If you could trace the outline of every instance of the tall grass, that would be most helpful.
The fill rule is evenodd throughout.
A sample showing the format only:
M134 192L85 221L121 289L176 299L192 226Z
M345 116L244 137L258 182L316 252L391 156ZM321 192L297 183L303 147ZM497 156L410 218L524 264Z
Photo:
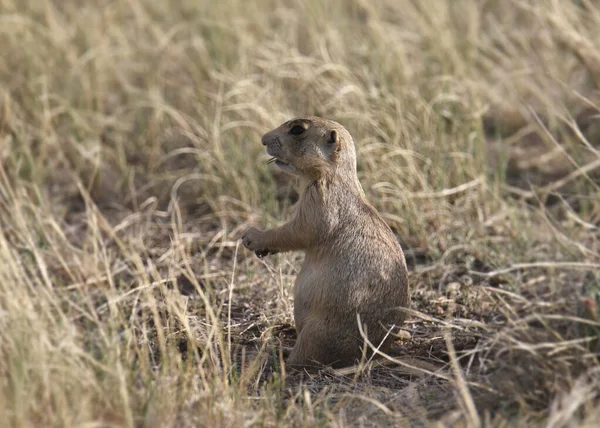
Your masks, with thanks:
M175 426L434 424L583 426L598 420L598 295L600 291L600 153L599 144L600 8L592 1L376 0L205 2L183 0L73 1L0 0L0 423L5 426ZM302 256L284 253L261 261L238 245L238 233L250 224L272 226L285 220L292 202L285 192L290 181L268 167L260 136L283 121L306 113L338 120L350 130L357 147L360 179L368 196L400 238L409 260L413 312L398 343L400 354L384 363L370 362L345 373L324 372L310 377L284 370L278 344L294 345L291 287ZM417 370L407 372L399 357L417 361Z

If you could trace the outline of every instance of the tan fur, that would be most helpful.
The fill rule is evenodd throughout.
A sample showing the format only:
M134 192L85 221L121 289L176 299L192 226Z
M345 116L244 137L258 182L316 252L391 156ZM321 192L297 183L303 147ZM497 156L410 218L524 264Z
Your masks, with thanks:
M364 342L358 328L357 313L370 340L375 346L379 346L392 325L399 326L404 322L405 315L401 308L409 304L407 271L403 252L394 234L377 212L367 201L357 176L354 142L345 128L336 122L316 117L304 117L287 122L262 136L262 142L270 155L280 160L276 166L300 178L302 190L292 220L277 228L264 231L251 227L242 234L243 244L258 255L263 255L286 251L305 251L305 259L294 286L294 314L298 336L296 345L287 360L287 364L296 367L309 367L319 363L338 367L352 364L361 357ZM387 350L392 341L390 335L381 348Z

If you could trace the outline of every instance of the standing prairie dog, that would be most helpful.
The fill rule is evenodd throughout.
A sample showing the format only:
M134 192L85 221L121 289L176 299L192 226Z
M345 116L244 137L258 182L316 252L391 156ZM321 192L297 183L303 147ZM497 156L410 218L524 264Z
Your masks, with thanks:
M277 167L299 178L301 194L292 219L278 228L262 231L253 227L246 229L241 236L244 246L260 256L287 251L305 251L305 259L294 286L294 315L298 339L286 362L288 366L308 368L320 364L336 367L351 365L361 357L364 341L358 329L357 313L370 342L384 351L390 347L393 335L386 335L392 326L400 326L406 317L403 308L409 304L407 269L403 252L394 234L372 205L368 203L357 176L354 142L347 130L337 122L316 117L304 117L289 121L270 131L262 137L262 142Z

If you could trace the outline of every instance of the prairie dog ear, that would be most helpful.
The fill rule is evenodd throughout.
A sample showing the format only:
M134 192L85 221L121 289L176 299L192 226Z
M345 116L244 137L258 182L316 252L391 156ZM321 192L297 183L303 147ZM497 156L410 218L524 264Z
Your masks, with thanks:
M338 134L336 130L331 130L327 138L327 144L334 147L337 147L339 139L339 138Z

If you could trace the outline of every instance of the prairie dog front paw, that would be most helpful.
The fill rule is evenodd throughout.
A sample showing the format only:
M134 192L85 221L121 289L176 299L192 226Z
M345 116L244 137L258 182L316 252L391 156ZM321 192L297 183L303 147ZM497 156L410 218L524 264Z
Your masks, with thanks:
M243 245L250 251L254 251L256 255L261 258L271 253L270 252L263 238L264 236L264 232L254 227L250 227L243 232L241 237Z

